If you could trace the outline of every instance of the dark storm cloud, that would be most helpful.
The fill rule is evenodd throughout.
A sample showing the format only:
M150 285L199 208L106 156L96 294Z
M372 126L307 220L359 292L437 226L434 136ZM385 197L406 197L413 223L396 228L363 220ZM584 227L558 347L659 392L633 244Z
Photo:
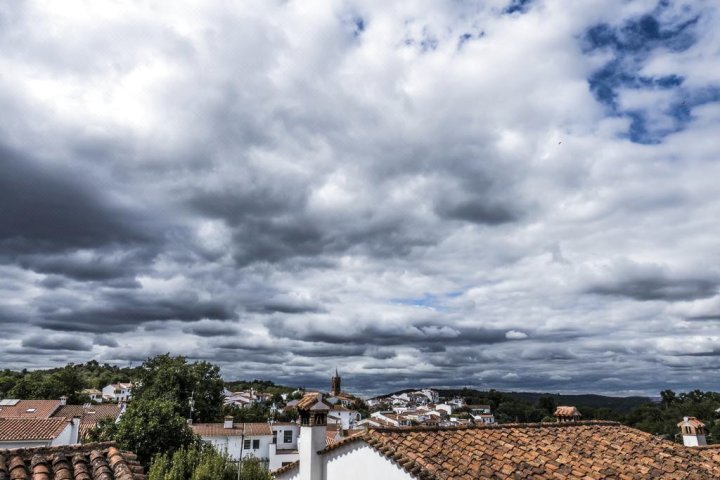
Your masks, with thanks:
M479 224L494 225L499 225L517 220L517 214L510 209L507 205L498 204L491 200L490 201L480 198L476 199L461 201L456 203L446 202L441 204L436 207L436 211L440 216Z
M183 328L183 332L202 337L222 337L236 335L240 333L238 326L230 323L224 322L205 320L201 320L201 321L194 323L187 327Z
M81 351L90 351L92 348L92 343L82 338L76 336L52 334L40 334L33 335L22 340L22 347L32 348L40 350L58 350Z
M337 345L350 344L359 344L385 346L416 346L422 348L442 346L477 345L498 343L508 341L505 330L498 330L478 328L465 328L451 327L446 325L422 324L395 326L376 324L339 329L330 329L323 331L305 329L300 325L296 326L288 322L272 320L265 323L280 337L299 339L308 342L320 342Z
M0 144L0 205L4 206L0 211L0 246L2 250L2 259L10 261L13 254L46 253L82 248L92 248L114 244L135 244L147 242L151 237L150 224L144 223L139 215L110 205L98 190L83 180L82 173L65 168L46 165L40 166L32 159L15 152Z
M221 302L200 300L192 292L186 292L178 298L155 298L132 293L118 293L104 295L98 299L99 306L82 307L77 306L68 312L66 308L45 312L36 323L44 328L61 331L96 332L124 332L131 331L146 323L167 320L176 320L188 322L206 319L225 320L235 317L232 309Z
M614 283L599 284L589 287L585 292L602 295L625 297L641 301L651 301L656 300L673 301L694 300L711 297L717 294L719 284L716 279L692 278L675 278L650 277L646 278L637 278L619 279Z

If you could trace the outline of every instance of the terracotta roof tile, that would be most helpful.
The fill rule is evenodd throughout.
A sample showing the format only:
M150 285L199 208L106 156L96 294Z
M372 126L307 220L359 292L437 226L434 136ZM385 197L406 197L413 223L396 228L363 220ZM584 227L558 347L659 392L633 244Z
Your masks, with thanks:
M580 417L581 414L577 408L573 406L558 406L554 414L555 416L566 417Z
M272 429L268 423L257 422L259 423L235 423L232 428L224 428L224 423L203 423L191 425L194 433L203 436L258 436L265 435L272 436Z
M297 403L296 408L298 410L330 410L333 406L325 402L321 393L308 393L303 396L303 398Z
M20 400L14 405L0 405L0 418L49 418L61 405L60 400Z
M53 415L53 417L63 417L67 418L80 417L80 439L86 438L89 432L99 421L107 418L116 419L120 416L121 408L118 404L101 404L99 405L91 405L87 406L81 405L69 405L61 406Z
M52 480L146 480L143 470L133 453L119 451L113 443L93 443L80 446L64 446L21 449L0 449L0 480Z
M16 440L20 441L25 440L50 440L55 438L69 425L69 420L65 418L0 418L0 440L7 441Z
M429 479L520 478L551 479L656 478L720 479L720 449L688 448L613 422L577 422L553 424L511 424L492 426L458 427L419 427L384 429L372 429L360 436L346 438L327 447L322 453L326 453L353 442L361 440L417 478Z

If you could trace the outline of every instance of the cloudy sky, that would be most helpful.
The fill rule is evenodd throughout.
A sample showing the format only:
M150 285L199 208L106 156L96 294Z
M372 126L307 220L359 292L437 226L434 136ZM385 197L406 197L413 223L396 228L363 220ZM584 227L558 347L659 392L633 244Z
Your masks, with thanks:
M219 363L226 378L265 378L292 385L323 386L337 365L348 390L369 393L417 385L626 394L697 388L720 389L720 95L720 3L709 1L608 0L366 1L146 1L0 1L0 368L40 368L95 359L125 366L164 351Z

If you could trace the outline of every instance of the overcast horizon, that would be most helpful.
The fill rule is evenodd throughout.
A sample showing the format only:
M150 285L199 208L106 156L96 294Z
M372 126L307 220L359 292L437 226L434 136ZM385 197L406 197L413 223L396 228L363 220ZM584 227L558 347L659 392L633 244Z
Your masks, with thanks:
M660 390L720 389L720 226L720 4L715 1L590 0L582 2L523 0L382 2L378 0L201 2L69 1L12 1L0 3L0 368L36 369L92 360L125 366L165 352L219 364L226 379L268 379L282 384L324 387L337 366L347 389L366 394L430 385L525 391L657 395Z

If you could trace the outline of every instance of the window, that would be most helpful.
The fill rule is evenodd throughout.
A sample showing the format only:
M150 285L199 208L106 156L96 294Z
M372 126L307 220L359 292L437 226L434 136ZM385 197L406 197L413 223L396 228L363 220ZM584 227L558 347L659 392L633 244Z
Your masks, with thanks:
M256 450L260 448L260 443L259 439L256 439L252 441L253 446L253 450L254 448Z
M273 431L273 435L272 444L277 444L277 431Z
M250 439L246 439L245 441L244 439L244 443L243 447L245 450L249 450L251 447L251 441Z
M293 431L291 430L285 430L284 432L283 439L284 443L292 443L293 437Z

